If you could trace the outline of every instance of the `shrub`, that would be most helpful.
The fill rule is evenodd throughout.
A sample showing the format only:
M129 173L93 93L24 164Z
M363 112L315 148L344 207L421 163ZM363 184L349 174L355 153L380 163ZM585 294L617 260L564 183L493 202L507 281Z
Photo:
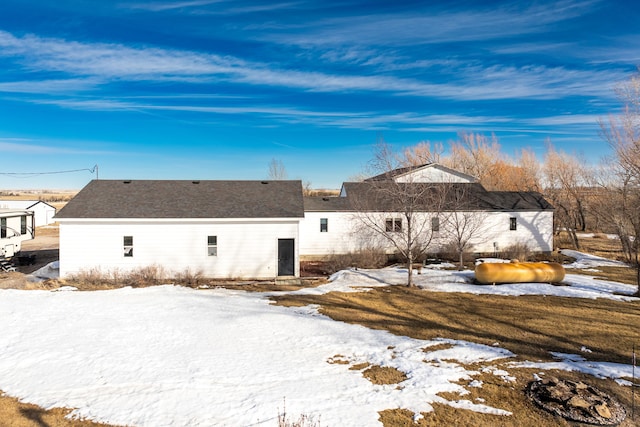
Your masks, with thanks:
M366 248L358 251L344 254L333 254L328 257L325 263L327 270L331 273L348 268L354 267L359 268L379 268L384 267L387 263L389 258L387 254L380 250L371 248Z
M125 279L127 285L134 287L139 287L154 286L162 284L167 280L167 276L163 267L155 264L150 266L141 267L128 273Z
M159 285L164 283L167 279L163 268L156 265L151 265L128 272L124 272L118 269L104 271L97 267L87 269L70 276L68 279L69 284L75 286L79 289L83 290L106 289L120 288L126 286L138 287Z
M84 290L117 288L125 286L123 282L121 272L117 269L107 272L103 271L98 267L93 267L79 272L69 277L68 281L79 289Z
M504 248L502 252L505 258L512 259L516 259L520 261L526 261L530 259L532 255L532 251L531 250L526 243L518 242Z
M187 267L186 269L176 275L175 281L178 284L191 287L198 287L203 281L204 276L202 270L192 270Z
M364 268L380 268L386 265L388 260L388 256L382 251L377 249L371 248L365 248L355 253L354 256L357 267Z

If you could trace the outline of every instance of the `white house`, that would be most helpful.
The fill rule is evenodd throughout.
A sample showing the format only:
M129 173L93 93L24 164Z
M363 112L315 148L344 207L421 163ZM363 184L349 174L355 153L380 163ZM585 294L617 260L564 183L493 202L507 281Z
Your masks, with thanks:
M300 260L321 259L334 254L344 254L366 248L382 248L388 252L393 250L383 239L363 229L361 216L365 213L383 229L393 233L407 227L405 220L393 208L390 193L379 192L372 198L371 188L382 188L393 183L423 190L423 209L415 213L429 226L418 233L429 237L430 250L437 253L461 227L454 227L455 220L476 224L469 238L472 252L493 253L515 243L524 243L533 251L548 252L553 249L553 207L537 192L488 192L472 177L435 164L400 169L356 183L345 182L338 197L303 197L301 181L241 181L93 180L54 217L60 223L60 273L62 278L89 269L128 271L155 264L176 273L188 270L214 278L273 278L283 276L299 276ZM368 202L366 212L359 204L363 199ZM447 196L436 198L430 196L438 192ZM455 198L464 194L463 203Z
M419 225L424 228L418 234L428 242L428 252L438 253L458 237L468 240L468 251L478 253L495 253L515 244L525 244L532 252L550 252L553 248L553 207L537 192L514 192L488 191L472 177L436 164L429 164L417 167L397 169L356 183L344 182L339 197L305 197L305 217L300 226L300 252L303 260L321 259L331 255L352 252L365 248L378 246L388 252L393 252L395 248L370 229L372 224L377 221L381 232L391 232L387 235L393 237L393 230L406 230L406 221L400 213L394 211L392 192L398 189L398 184L418 189L417 194L424 194L424 208L414 214ZM428 200L430 191L440 195ZM404 238L398 233L398 239Z
M301 181L249 181L93 180L55 215L60 225L60 276L65 277L84 270L96 268L106 272L117 270L128 271L151 265L159 265L169 272L200 272L208 278L270 278L299 275L299 223L304 218Z
M53 223L56 212L56 208L43 201L37 200L0 200L0 209L8 209L32 211L34 214L34 223L36 227L48 225Z
M32 211L5 209L0 209L0 257L11 258L21 250L21 243L26 240L30 240L34 238L34 215Z

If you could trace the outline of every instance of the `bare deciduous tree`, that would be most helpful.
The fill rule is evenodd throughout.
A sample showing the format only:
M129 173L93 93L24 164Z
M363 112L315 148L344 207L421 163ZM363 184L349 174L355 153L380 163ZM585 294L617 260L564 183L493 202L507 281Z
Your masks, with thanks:
M492 134L490 138L483 134L462 132L458 134L458 140L450 144L450 156L443 163L447 166L475 177L488 189L494 189L486 183L490 181L493 165L503 157L500 145L496 136Z
M618 88L617 92L624 106L622 113L616 116L610 116L608 122L600 121L603 136L613 150L614 156L605 163L604 169L608 172L602 184L606 188L609 195L606 204L601 210L609 215L609 219L620 239L623 251L628 262L636 268L637 292L640 296L640 73L633 76Z
M269 162L268 169L268 176L267 176L269 180L286 180L288 176L284 165L281 160L278 160L274 158Z
M444 152L444 147L442 143L438 142L432 144L430 141L423 141L413 146L406 148L404 151L404 158L403 160L404 166L418 166L431 163L440 163Z
M468 185L452 185L450 189L446 194L445 210L441 215L442 230L446 235L449 242L455 249L458 255L459 265L461 271L464 267L464 254L473 248L472 240L485 232L487 216L486 212L481 210L472 194L472 187Z
M588 163L579 157L555 150L551 143L547 140L547 148L543 169L546 183L545 195L556 208L555 220L558 225L568 233L575 248L580 249L577 231L584 231L586 227L585 189L591 185L591 172L584 166Z
M371 163L372 171L378 172L377 176L360 183L353 183L346 187L347 194L357 212L356 217L361 226L390 246L407 262L408 271L407 286L413 286L413 270L415 262L427 251L433 238L431 217L441 210L443 201L442 190L443 186L414 182L410 175L399 182L389 175L394 171L402 167L406 159L395 154L389 145L381 141L377 145L374 159Z

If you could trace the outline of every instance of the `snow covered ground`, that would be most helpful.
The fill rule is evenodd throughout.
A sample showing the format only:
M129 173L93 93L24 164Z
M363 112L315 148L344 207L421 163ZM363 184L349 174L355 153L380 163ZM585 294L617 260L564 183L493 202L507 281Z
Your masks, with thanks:
M220 289L195 290L168 285L149 288L87 292L0 290L0 391L46 408L56 406L76 408L71 415L116 424L139 426L275 426L284 406L294 418L303 413L320 421L323 426L379 426L378 411L391 408L406 408L416 413L431 411L431 403L437 402L481 412L509 415L504 409L469 400L448 401L436 394L444 391L466 393L464 386L482 386L464 364L480 362L483 372L492 372L508 381L510 376L500 367L514 355L502 348L444 339L428 341L412 339L331 320L319 314L314 307L289 308L270 305L266 294ZM533 284L490 286L468 285L469 272L426 269L417 277L420 287L433 291L488 293L511 295L537 294L630 300L635 287L569 274L564 287ZM406 272L396 268L338 272L327 285L296 292L320 293L338 290L355 292L376 286L403 284ZM631 377L631 366L589 362L579 355L557 355L558 362L526 365L520 361L513 366L583 370L602 377ZM364 362L397 368L408 375L401 385L376 386L350 367ZM588 268L597 268L596 261L591 260ZM451 347L435 346L444 342Z

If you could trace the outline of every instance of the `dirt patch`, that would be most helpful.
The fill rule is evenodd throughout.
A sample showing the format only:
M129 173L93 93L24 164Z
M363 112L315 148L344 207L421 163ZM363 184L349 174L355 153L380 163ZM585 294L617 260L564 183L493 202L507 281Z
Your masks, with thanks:
M391 367L383 367L376 365L372 365L363 371L362 373L364 377L374 384L381 385L399 384L407 379L407 377L405 373L395 368Z
M454 345L449 343L441 343L432 346L426 347L422 350L426 353L434 352L437 351L442 350L446 350L454 347Z
M26 278L23 274L16 272L7 272L9 273L0 272L0 289L21 289L25 287L27 281Z
M0 392L0 426L23 427L118 427L111 425L82 420L73 420L65 418L71 411L71 409L59 408L54 408L50 410L45 410L35 405L23 403L14 398L5 395Z

